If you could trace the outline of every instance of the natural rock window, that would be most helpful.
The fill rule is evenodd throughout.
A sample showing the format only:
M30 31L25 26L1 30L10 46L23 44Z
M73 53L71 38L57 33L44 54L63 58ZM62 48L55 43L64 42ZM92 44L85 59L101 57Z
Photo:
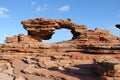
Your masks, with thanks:
M71 30L67 29L63 29L65 28L61 29L58 29L53 32L56 32L52 35L51 39L47 40L42 40L43 42L50 43L54 43L63 41L70 40L72 39L73 35L71 32Z

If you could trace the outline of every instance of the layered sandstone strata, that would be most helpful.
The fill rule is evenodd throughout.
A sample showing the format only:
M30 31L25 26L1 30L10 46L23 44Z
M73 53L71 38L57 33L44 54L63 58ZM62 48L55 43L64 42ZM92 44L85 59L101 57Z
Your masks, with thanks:
M120 51L120 47L119 42L120 44L120 38L111 34L110 34L108 30L102 30L97 28L94 30L89 30L88 31L87 26L83 25L79 25L71 21L71 19L63 20L57 20L42 18L36 18L38 19L34 19L26 20L22 21L23 26L28 33L28 35L21 34L17 35L19 36L7 37L5 41L8 44L4 44L1 49L2 49L3 52L32 52L32 53L36 52L53 51L73 52L77 52L88 53L104 54L108 53L113 54L111 53L118 54ZM61 43L47 44L42 42L43 39L50 39L56 29L60 29L63 28L70 29L73 36L72 40L60 42Z
M93 73L94 72L99 75L101 76L101 80L115 80L113 79L118 80L120 79L120 60L114 59L110 58L112 59L94 59L93 69Z
M120 56L120 38L111 34L108 30L102 30L97 28L94 30L88 30L86 25L79 25L75 23L70 19L64 20L57 20L42 18L36 18L38 19L34 19L26 20L22 21L23 26L26 31L27 29L28 35L21 34L13 36L14 37L7 37L5 41L7 43L0 45L0 50L2 51L0 55L0 80L114 80L112 79L120 80L119 76ZM64 41L61 42L48 44L49 43L43 43L42 40L47 40L51 38L54 33L55 29L60 29L65 28L70 30L73 35L73 36L72 40ZM117 27L119 26L118 24ZM93 61L94 58L94 63Z
M28 31L28 35L32 35L38 37L40 38L38 39L46 39L44 40L50 39L52 35L53 35L55 30L58 29L64 28L69 29L70 29L73 35L73 38L77 38L77 36L81 35L79 34L83 34L87 31L87 27L83 25L79 25L72 22L70 19L66 20L57 20L42 18L38 18L36 19L26 20L22 21L23 27Z

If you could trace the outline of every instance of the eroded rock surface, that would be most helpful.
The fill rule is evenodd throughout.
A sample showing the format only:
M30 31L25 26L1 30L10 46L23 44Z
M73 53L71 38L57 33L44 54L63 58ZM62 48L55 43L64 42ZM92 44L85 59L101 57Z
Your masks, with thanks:
M97 28L94 30L89 30L88 31L87 26L83 25L79 25L72 22L70 19L66 20L57 20L42 18L36 18L38 19L34 19L26 20L22 21L23 27L28 31L28 35L21 34L11 37L7 37L5 41L8 44L3 45L1 49L2 49L3 52L32 52L30 53L39 52L55 51L72 52L76 52L89 53L93 53L100 54L100 53L104 54L108 53L113 54L118 54L120 50L120 44L119 46L120 40L120 38L111 34L110 34L108 30L102 30ZM63 28L70 29L73 36L72 40L60 42L61 43L50 44L46 44L41 41L44 39L50 39L56 29L60 29Z
M72 22L70 19L66 20L56 20L50 19L40 18L36 18L38 19L26 20L22 21L22 23L25 29L28 31L28 35L32 35L38 37L40 38L38 39L46 39L44 40L50 39L52 35L53 35L55 30L58 29L64 28L69 29L70 29L73 35L73 38L75 38L81 34L82 34L86 33L84 32L87 31L87 27L83 25L78 25Z
M110 34L108 30L102 30L97 28L94 30L88 30L86 25L79 25L75 23L70 19L64 20L57 20L42 18L36 18L38 19L34 19L26 20L22 21L23 26L26 31L27 29L28 35L21 34L13 36L14 37L7 37L5 41L7 43L0 45L0 49L2 52L0 55L0 80L113 80L113 76L115 80L120 80L119 74L120 52L120 38L111 34ZM64 41L56 43L49 44L45 43L42 42L43 39L46 40L50 39L54 33L55 29L60 29L65 28L70 30L73 35L73 36L72 40Z
M93 66L93 72L94 72L99 75L101 76L101 80L115 80L113 79L118 80L120 80L120 60L114 59L110 58L112 59L103 59L99 60L101 59L97 60L95 59Z

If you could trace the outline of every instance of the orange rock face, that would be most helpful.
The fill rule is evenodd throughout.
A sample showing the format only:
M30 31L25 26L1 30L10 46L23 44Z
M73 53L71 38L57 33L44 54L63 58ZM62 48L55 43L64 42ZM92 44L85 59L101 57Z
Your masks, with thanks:
M48 49L45 51L50 51L48 50L55 51L62 51L66 52L67 51L87 53L95 53L100 54L98 53L102 54L111 53L119 53L120 45L119 46L120 40L120 38L117 37L109 33L110 32L106 30L102 30L97 28L94 30L88 30L86 26L84 25L79 25L72 22L71 19L65 20L55 20L43 18L36 18L38 19L34 19L26 20L22 21L23 27L28 31L28 35L25 35L21 34L17 36L11 37L6 38L5 42L7 43L9 43L2 46L2 51L5 52L9 51L20 52L43 52L42 48L43 49ZM72 40L62 42L53 44L46 44L41 41L44 39L50 39L56 29L60 29L63 28L70 29L73 36ZM27 51L26 49L27 47Z
M111 79L119 80L120 78L120 61L116 59L111 59L113 58L109 59L97 60L96 61L96 58L93 66L93 72L94 72L99 75L102 77L100 78L104 78L101 80L113 80Z
M94 30L88 30L86 26L84 25L80 25L73 23L70 19L66 20L56 20L41 18L36 18L38 19L34 19L26 20L22 21L23 27L28 31L28 35L21 34L17 36L11 37L7 37L5 41L8 44L3 45L1 49L2 49L3 52L9 52L7 51L14 52L32 52L30 53L39 52L50 51L57 52L55 51L70 52L77 52L97 54L118 54L120 51L120 38L110 34L108 30L102 30L97 28ZM70 29L73 36L72 40L53 44L46 44L41 41L44 39L50 39L56 29L60 29L63 28Z
M110 34L108 30L102 30L97 28L94 30L88 30L86 25L79 25L75 23L70 19L64 20L57 20L42 18L38 18L36 19L24 20L20 23L22 23L25 30L27 30L28 34L28 35L21 34L11 37L7 37L5 41L6 43L0 45L0 49L2 53L1 55L0 53L0 75L2 75L2 77L0 77L1 80L31 80L112 80L114 76L116 80L120 79L119 70L115 69L119 69L119 65L112 65L112 69L110 69L110 71L108 66L111 66L112 62L110 61L106 62L104 61L98 62L100 61L94 62L96 61L95 59L101 60L108 59L114 59L118 61L119 64L120 60L120 38L111 34ZM47 40L51 38L54 33L55 29L60 29L65 28L70 30L73 35L73 36L72 40L64 41L56 43L49 44L41 42L43 41L41 40ZM111 72L111 70L113 71L115 72ZM94 72L97 71L98 73ZM113 77L110 76L112 75Z
M86 30L87 32L87 30L86 26L82 25L78 25L72 22L70 19L66 20L56 20L41 18L36 18L38 19L26 20L22 21L22 23L24 27L28 32L28 35L32 35L40 38L41 39L46 39L44 40L50 39L52 35L53 35L55 30L58 29L64 28L69 29L70 29L73 35L73 38L75 38L81 34L83 34Z

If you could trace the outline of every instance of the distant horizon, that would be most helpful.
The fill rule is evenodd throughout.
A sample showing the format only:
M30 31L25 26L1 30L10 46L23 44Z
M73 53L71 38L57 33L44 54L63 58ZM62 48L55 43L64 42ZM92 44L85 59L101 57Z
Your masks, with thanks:
M119 11L120 5L119 6L120 0L98 0L100 1L92 0L79 0L75 1L71 0L50 0L52 1L46 0L39 0L41 1L35 0L20 0L18 1L14 0L8 1L10 0L1 0L0 3L0 27L1 25L0 34L0 43L4 43L4 40L8 37L15 35L21 34L27 34L27 33L26 29L25 31L21 23L22 20L26 20L31 19L43 17L43 18L58 19L64 19L71 18L73 22L80 25L83 24L87 26L88 28L89 29L94 30L96 27L102 29L106 29L110 31L110 33L119 37L120 33L120 30L116 28L115 27L116 24L120 24L120 9ZM69 31L63 31L56 36L57 40L56 41L67 38L67 37L58 37L58 36L66 34L71 37L71 34L69 34ZM51 40L52 43L55 40ZM68 38L70 39L69 37Z

